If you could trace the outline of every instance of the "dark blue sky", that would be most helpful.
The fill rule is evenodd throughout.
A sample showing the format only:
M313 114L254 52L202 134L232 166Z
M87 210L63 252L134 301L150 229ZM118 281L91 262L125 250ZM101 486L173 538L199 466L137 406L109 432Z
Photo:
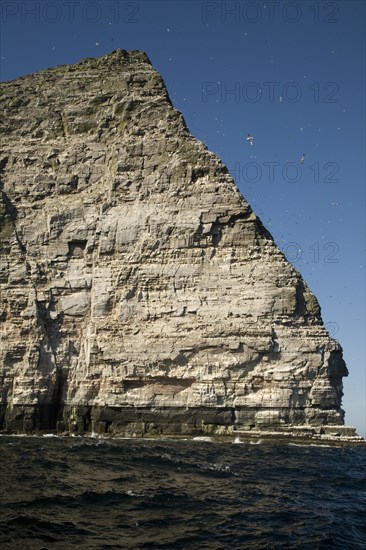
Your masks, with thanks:
M324 321L332 335L341 342L350 375L345 381L346 422L357 426L360 433L365 434L365 228L365 1L227 1L196 1L43 0L8 1L1 2L1 80L7 80L55 65L76 62L85 57L98 57L116 48L144 50L166 82L173 104L182 112L193 135L206 143L227 165L243 194L271 232L279 246L301 273L320 301ZM254 137L253 148L244 139L249 131ZM304 152L305 163L299 163Z

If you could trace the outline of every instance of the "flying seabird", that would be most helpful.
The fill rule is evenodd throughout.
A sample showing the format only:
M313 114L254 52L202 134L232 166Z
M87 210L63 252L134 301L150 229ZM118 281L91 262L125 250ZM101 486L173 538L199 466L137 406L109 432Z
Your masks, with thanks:
M305 159L305 154L303 153L300 160L301 162L301 164L303 164Z
M253 140L254 138L248 133L247 138L246 136L246 140L251 144L249 145L253 146Z

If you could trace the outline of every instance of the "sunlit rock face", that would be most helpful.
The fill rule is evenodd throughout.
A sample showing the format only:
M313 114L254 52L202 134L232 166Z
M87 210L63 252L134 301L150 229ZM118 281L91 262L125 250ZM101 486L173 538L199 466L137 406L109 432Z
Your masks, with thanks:
M279 430L299 426L343 425L342 377L347 375L340 345L329 337L321 319L318 302L295 269L290 265L239 191L222 162L190 134L180 113L173 108L162 80L143 52L117 50L109 55L36 73L2 84L2 124L0 228L1 248L0 362L1 402L1 428L11 432L57 429L63 431L142 435L158 433L229 433L234 429Z

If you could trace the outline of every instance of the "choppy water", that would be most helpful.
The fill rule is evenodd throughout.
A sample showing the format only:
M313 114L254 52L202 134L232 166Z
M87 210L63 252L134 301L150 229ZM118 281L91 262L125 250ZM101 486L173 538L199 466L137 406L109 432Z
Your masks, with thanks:
M366 449L257 445L164 440L106 440L75 438L56 438L0 437L0 505L0 547L6 549L117 549L266 549L288 548L321 549L366 549Z

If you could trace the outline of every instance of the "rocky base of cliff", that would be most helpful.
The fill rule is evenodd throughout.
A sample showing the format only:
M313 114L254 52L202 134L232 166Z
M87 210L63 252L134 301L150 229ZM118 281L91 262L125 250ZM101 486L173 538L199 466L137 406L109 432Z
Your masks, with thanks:
M292 410L261 409L259 417L256 409L236 409L228 407L213 408L207 407L187 408L161 407L157 408L117 407L65 406L60 417L53 406L45 405L41 406L19 405L5 411L0 418L1 422L1 432L9 434L33 434L52 433L60 435L112 437L211 437L218 438L235 437L238 442L249 442L253 443L270 442L297 443L313 441L319 444L326 442L341 443L366 442L356 434L355 428L347 426L319 424L320 416L318 410L314 416L318 424L310 425L304 420L310 416L308 411L296 411L296 419Z

